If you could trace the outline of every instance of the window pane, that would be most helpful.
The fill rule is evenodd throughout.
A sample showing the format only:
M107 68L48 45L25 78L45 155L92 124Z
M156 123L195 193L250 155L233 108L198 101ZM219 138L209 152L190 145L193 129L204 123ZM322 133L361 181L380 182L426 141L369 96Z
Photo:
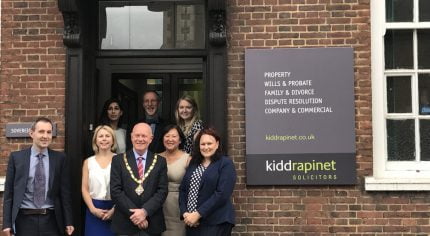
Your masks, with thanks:
M413 0L386 0L386 21L389 22L412 22L413 20Z
M430 115L430 74L419 74L419 113L422 115ZM429 145L430 147L430 142Z
M178 6L177 10L176 31L176 48L203 48L204 46L205 31L203 25L204 27L204 9L203 5L190 5L186 6ZM197 27L191 27L193 26L199 26Z
M388 137L387 141L388 153L388 161L411 161L415 160L415 145L414 124L414 120L411 119L407 120L391 120L387 119L387 133Z
M430 21L430 1L428 0L420 0L419 3L419 21Z
M385 65L386 69L409 69L413 68L413 30L387 30L385 37Z
M424 161L430 161L430 120L420 120L420 138L421 156L421 160Z
M185 48L205 48L205 6L200 2L190 5L182 4L172 1L148 2L150 3L116 2L101 2L100 7L100 44L101 49L162 49Z
M387 77L387 107L388 113L408 113L412 112L412 107L411 103L412 99L411 94L411 78L408 76L400 76L396 77Z
M429 69L430 67L430 30L426 29L427 30L419 30L417 31L418 39L418 63L419 69Z

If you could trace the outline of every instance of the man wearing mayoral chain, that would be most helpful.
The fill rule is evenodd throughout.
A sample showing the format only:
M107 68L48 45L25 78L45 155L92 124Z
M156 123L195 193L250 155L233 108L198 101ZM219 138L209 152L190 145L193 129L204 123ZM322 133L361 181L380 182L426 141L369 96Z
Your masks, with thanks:
M110 186L112 199L115 204L115 211L112 220L111 228L117 235L147 236L160 235L166 228L163 214L162 207L168 193L167 165L165 159L149 151L148 148L153 138L151 127L145 123L138 123L134 125L131 134L131 138L133 149L125 153L115 156L112 161L111 168L111 179Z

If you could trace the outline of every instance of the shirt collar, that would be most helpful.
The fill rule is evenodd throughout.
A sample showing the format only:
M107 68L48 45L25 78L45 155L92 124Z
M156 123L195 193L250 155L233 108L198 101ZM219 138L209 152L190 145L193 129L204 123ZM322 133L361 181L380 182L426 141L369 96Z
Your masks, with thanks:
M47 157L48 155L48 149L46 148L44 149L40 152L37 151L36 147L34 147L34 144L31 148L31 156L35 156L39 154L40 153L45 154L43 155Z
M146 159L148 150L145 151L143 155L139 155L133 147L133 150L136 161L138 157L142 156L145 161Z

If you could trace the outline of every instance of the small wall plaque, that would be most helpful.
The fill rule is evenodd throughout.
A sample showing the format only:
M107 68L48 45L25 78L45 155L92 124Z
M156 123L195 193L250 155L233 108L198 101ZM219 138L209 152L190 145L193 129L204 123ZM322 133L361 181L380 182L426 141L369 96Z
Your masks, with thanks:
M9 138L23 138L30 137L29 133L31 128L32 122L27 122L23 123L7 123L6 126L6 137ZM55 137L57 132L56 125L57 124L53 124L53 137Z

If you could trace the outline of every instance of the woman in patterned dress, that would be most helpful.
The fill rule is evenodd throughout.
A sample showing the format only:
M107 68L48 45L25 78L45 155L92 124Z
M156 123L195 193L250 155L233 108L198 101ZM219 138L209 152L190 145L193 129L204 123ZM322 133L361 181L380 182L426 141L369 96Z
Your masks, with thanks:
M180 127L186 138L184 146L184 151L190 154L192 153L193 146L194 140L199 131L203 129L203 125L202 120L199 119L199 112L197 104L193 97L187 95L183 95L177 102L175 112L175 116L177 124Z
M235 216L231 198L236 181L236 174L234 165L231 159L226 156L221 154L220 139L214 129L211 128L200 131L196 138L194 150L190 164L184 176L179 189L179 201L180 215L186 225L186 236L200 235L211 236L224 236L231 235L231 231L234 224L234 220Z

